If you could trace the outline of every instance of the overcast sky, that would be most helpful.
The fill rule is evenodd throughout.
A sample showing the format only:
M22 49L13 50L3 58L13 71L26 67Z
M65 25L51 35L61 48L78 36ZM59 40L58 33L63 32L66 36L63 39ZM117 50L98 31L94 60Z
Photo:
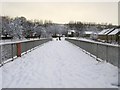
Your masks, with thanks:
M2 15L7 15L13 17L19 16L23 16L27 18L28 19L38 19L47 20L51 20L56 23L68 23L68 22L73 20L74 21L91 22L102 23L107 23L118 24L118 3L116 2L80 2L76 3L70 2L72 3L62 2L64 3L56 2L58 3L52 2L47 3L37 2L5 2L3 3L2 4Z

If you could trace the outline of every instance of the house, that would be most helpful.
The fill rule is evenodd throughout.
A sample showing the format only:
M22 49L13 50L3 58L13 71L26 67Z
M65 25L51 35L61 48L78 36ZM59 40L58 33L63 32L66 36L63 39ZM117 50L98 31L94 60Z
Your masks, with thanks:
M110 43L115 42L116 43L120 42L120 27L116 27L118 28L106 29L102 30L99 34L98 32L98 39L97 37L98 41L102 41Z
M109 40L111 43L114 42L120 43L120 28L118 28L112 31L112 32L108 34L109 38Z
M14 38L10 35L1 35L1 39L3 40L8 39L12 39Z
M92 36L93 31L84 31L83 33L83 37L90 38L91 34Z
M114 32L114 28L110 29L105 29L98 33L98 38L96 38L100 41L103 41L108 42L109 40L109 35L108 34L112 32L113 30Z
M76 31L74 30L68 30L68 31L67 35L68 33L68 37L74 37L76 33Z

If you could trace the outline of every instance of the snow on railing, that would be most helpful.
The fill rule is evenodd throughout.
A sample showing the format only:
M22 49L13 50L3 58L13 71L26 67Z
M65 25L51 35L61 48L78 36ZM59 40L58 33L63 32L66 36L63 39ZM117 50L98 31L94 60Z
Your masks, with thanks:
M0 43L0 52L1 50L0 57L0 66L2 66L4 64L14 60L16 57L21 57L21 55L25 54L30 51L33 50L38 46L51 40L53 39L50 38L48 39L44 39L30 40L17 41L13 42Z
M120 52L120 46L119 45L115 45L104 43L98 42L87 40L81 39L83 40L79 39L73 39L67 38L64 40L66 40L78 46L83 49L83 51L87 52L90 56L92 56L96 58L96 60L100 60L108 62L116 66L120 67L120 60L119 62L120 54L119 56Z

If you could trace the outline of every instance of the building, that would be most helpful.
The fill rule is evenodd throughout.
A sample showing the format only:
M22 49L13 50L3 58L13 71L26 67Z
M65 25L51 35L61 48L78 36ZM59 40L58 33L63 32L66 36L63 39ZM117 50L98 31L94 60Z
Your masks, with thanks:
M68 30L67 36L70 37L74 37L76 33L76 31L74 30Z
M113 30L114 32L114 28L110 29L105 29L98 33L98 38L96 38L100 41L108 42L109 41L108 38L109 38L108 34L112 32Z
M3 40L9 39L13 39L13 37L9 35L4 36L6 35L1 35L0 39L1 38Z
M118 29L116 29L107 35L110 36L108 38L110 43L114 42L119 43L120 43L120 28Z
M93 31L84 31L83 33L83 37L88 38L90 38L91 34L92 36Z
M102 30L99 34L98 32L98 39L97 37L98 41L102 41L110 43L115 42L113 43L117 43L120 42L120 28L114 28L110 29L106 29Z

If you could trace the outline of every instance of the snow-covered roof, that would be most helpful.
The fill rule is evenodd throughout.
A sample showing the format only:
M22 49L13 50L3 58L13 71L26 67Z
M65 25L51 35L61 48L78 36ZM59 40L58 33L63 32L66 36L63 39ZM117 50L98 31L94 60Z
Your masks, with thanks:
M6 37L3 35L1 35L1 37Z
M108 34L113 31L114 27L113 29L109 29L104 33L105 35Z
M107 35L114 35L120 32L120 29L116 29L109 34Z
M84 34L92 34L94 32L92 31L85 31Z
M1 37L6 37L5 35L1 35ZM7 37L11 37L10 35L7 35Z
M68 32L77 32L74 30L68 30Z
M105 33L106 33L111 29L105 29L103 30L97 34L101 35L105 35Z

